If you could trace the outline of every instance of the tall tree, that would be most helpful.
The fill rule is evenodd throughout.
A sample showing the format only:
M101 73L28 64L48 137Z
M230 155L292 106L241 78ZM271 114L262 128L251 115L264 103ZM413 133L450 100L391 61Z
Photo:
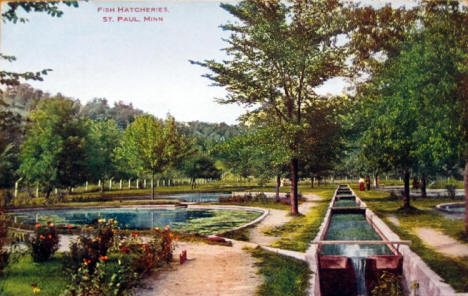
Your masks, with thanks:
M110 120L94 121L89 121L89 132L87 148L87 170L91 179L95 181L102 178L107 179L114 177L118 174L118 168L116 163L115 150L121 142L122 134L123 132L118 128L117 123L111 119Z
M40 101L35 111L31 114L26 133L26 138L22 146L20 158L21 162L19 172L29 184L37 184L42 186L46 192L46 197L49 197L51 191L54 187L71 189L74 186L83 182L86 177L86 156L85 151L87 134L86 121L79 117L79 102L63 98L52 98Z
M172 116L168 116L165 122L161 122L152 115L143 115L136 118L135 121L128 126L125 132L120 153L127 156L134 167L139 167L151 174L151 195L154 200L154 177L156 173L162 173L164 170L176 165L190 153L190 144L187 138L181 134L180 130L177 128L175 120Z
M221 175L221 170L215 167L213 160L209 157L204 155L198 155L189 159L183 164L182 169L184 173L191 179L191 183L192 189L196 186L195 182L197 178L210 179L220 179Z
M324 1L297 1L290 7L278 1L264 1L244 0L235 5L224 4L220 6L234 16L239 22L222 26L223 29L232 33L227 41L229 45L225 50L231 60L220 62L210 60L196 63L210 69L214 74L204 75L214 81L216 85L226 87L229 93L227 97L218 101L222 103L237 103L252 107L252 115L261 113L268 114L271 125L282 129L282 143L287 143L291 180L291 214L299 215L297 199L297 178L300 148L304 140L301 135L304 128L303 116L305 107L318 98L313 90L329 78L342 75L345 59L344 48L338 44L338 36L346 27L341 1L330 0Z
M425 173L447 170L457 165L466 146L464 138L463 117L459 117L460 110L464 110L463 101L466 95L461 92L458 86L468 73L464 63L467 57L461 42L466 42L466 31L461 33L456 29L462 20L466 21L457 5L442 3L435 4L430 2L421 7L421 20L408 34L408 38L401 46L398 55L388 61L375 77L365 93L368 98L363 115L368 120L368 126L362 140L364 146L363 153L379 167L398 169L404 173L405 189L405 207L409 207L409 175L411 171Z

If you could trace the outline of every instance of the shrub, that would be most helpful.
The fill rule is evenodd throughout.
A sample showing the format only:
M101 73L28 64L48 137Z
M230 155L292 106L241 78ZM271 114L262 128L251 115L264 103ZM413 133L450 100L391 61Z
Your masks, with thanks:
M38 222L36 225L35 237L30 242L33 260L36 262L43 262L48 260L52 254L53 254L58 250L58 246L59 240L56 230L53 223L50 222L46 225L40 225Z
M119 262L118 264L112 263L107 263L107 256L102 256L100 262L96 263L95 267L91 270L90 260L83 260L76 273L73 274L71 282L67 287L62 295L67 296L123 296L132 294L130 289L136 285L137 281L137 275L130 270L130 269Z
M155 267L171 262L173 257L174 243L174 236L168 225L162 231L158 228L154 228L154 233L152 239L147 243L143 243L137 234L133 233L129 239L124 240L119 244L120 260L132 268L131 269L141 276L143 275Z
M70 246L70 255L76 269L76 267L85 259L91 261L88 265L93 273L96 264L101 256L106 256L108 250L114 242L115 228L116 221L111 219L107 221L103 219L97 221L97 224L93 227L84 228L77 242L73 242Z
M99 248L96 247L96 239L91 239L87 237L74 244L75 252L84 249L84 245L79 244L83 241L88 242L91 240L92 251L88 253L87 257L83 257L72 277L72 281L65 291L64 295L69 296L126 295L130 295L131 289L136 286L141 278L152 269L172 260L172 255L174 248L174 236L167 225L162 231L155 227L151 240L147 243L143 243L136 233L132 233L130 237L123 236L118 238L119 243L107 244L106 255L100 255L95 262L90 254L98 253ZM106 236L108 226L112 230L113 223L102 224L98 235ZM72 260L77 260L78 256Z

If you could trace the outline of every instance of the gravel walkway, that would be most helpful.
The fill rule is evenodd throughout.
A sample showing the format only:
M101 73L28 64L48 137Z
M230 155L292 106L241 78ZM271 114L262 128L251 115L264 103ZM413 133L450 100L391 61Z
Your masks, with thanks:
M422 227L420 228L415 228L414 230L417 235L422 239L425 244L439 252L445 255L459 257L468 256L468 245L460 242L446 235L441 232L431 228Z
M257 288L262 282L261 276L256 273L255 260L248 252L241 249L247 244L234 241L232 247L194 243L179 242L177 247L174 253L176 257L183 250L187 250L188 261L181 266L178 262L172 264L165 269L154 274L145 280L143 287L136 291L136 296L179 296L192 295L215 296L219 295L228 296L248 296L255 295Z

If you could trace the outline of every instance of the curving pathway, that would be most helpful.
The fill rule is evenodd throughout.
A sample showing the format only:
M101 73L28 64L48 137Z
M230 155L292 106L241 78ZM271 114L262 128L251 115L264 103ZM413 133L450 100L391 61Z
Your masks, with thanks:
M174 253L176 257L183 250L187 250L188 261L182 265L175 263L156 273L147 278L142 288L136 291L136 296L148 296L152 295L169 296L201 295L206 296L248 296L255 295L258 287L263 281L262 277L257 274L256 261L243 247L256 247L260 245L266 249L284 255L294 257L301 260L305 260L305 254L291 251L266 247L279 238L264 235L262 230L271 227L279 226L290 221L293 217L289 216L287 211L272 209L267 217L250 230L250 236L251 242L243 242L232 240L233 246L229 247L199 243L179 242ZM299 209L302 214L308 213L312 207L316 206L315 201L322 200L317 196L310 194L303 197L307 200L301 204Z

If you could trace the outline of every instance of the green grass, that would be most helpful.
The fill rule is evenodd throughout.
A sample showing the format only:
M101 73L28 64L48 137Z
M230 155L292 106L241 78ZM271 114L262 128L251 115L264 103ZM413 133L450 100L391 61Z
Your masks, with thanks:
M298 296L307 295L307 291L309 278L311 272L308 267L307 263L296 259L287 257L266 251L260 248L250 249L251 254L259 260L256 264L259 268L259 273L264 277L264 281L260 287L258 288L257 295L262 296Z
M272 244L273 247L303 252L306 251L310 241L314 239L317 233L328 208L331 199L336 188L336 185L326 185L318 188L312 189L308 192L321 196L322 200L317 202L317 206L311 208L310 212L305 215L298 216L283 225L268 229L263 233L273 236L279 237L281 238Z
M41 290L38 295L59 295L64 289L68 281L68 277L63 270L63 265L65 260L63 254L56 254L48 261L41 263L37 263L33 262L30 254L20 257L18 261L10 264L4 274L0 279L1 296L12 296L23 295L21 296L33 295L31 284L38 284L38 286Z
M230 231L227 232L222 235L223 237L236 240L243 241L250 241L250 231L253 226L249 226L251 227L246 227L238 230Z
M375 191L372 190L363 192L359 191L355 191L358 196L365 201L368 207L381 217L393 231L399 235L402 240L412 240L411 249L415 252L437 273L458 292L468 292L468 257L462 257L454 258L442 255L424 244L422 240L412 231L417 227L429 227L440 231L456 239L461 240L468 241L464 233L464 222L460 219L456 220L448 219L442 214L434 210L434 206L447 201L447 199L431 198L411 200L412 208L408 210L401 209L403 204L402 200L398 200L390 199L389 192ZM398 218L401 226L396 226L387 219L390 215Z

